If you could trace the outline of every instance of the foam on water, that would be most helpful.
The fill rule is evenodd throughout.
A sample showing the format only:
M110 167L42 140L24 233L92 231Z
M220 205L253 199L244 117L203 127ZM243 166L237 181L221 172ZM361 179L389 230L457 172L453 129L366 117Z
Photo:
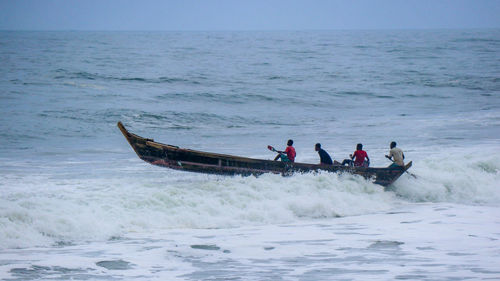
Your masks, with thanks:
M497 207L459 205L448 203L441 204L426 203L403 206L395 212L381 212L376 214L301 222L289 224L242 227L230 229L177 229L138 233L130 233L123 238L59 247L43 247L23 249L7 249L0 252L0 276L21 279L97 279L111 280L120 279L159 280L200 280L209 277L219 280L234 279L263 280L330 280L335 279L358 280L396 280L400 279L421 280L449 280L498 279L498 232Z
M500 149L495 145L491 146L483 146L478 148L460 149L454 149L448 148L444 151L416 161L410 172L418 175L417 178L407 177L403 177L394 184L394 191L400 196L407 200L419 202L448 202L470 204L492 205L496 206L500 206Z
M149 179L130 177L106 179L62 179L29 175L2 178L5 185L10 191L0 199L0 215L2 227L2 247L20 247L58 243L69 243L73 241L100 240L130 232L170 228L225 228L246 225L291 222L305 218L325 218L366 213L390 208L394 199L393 194L383 192L381 188L360 178L346 175L322 174L317 175L309 174L286 178L276 175L265 175L258 178L252 177L217 177L170 172L162 170L163 174L154 174L155 178ZM184 177L188 179L178 180Z
M128 233L177 228L231 228L252 225L275 224L376 213L389 210L410 202L445 202L499 206L500 158L498 154L482 155L474 151L445 158L436 156L420 159L410 171L417 175L416 179L404 174L390 189L395 192L384 192L383 188L360 177L346 174L313 173L284 177L277 175L265 175L258 177L234 177L212 176L173 171L156 167L134 160L137 170L130 170L129 163L90 177L73 170L74 175L34 174L16 174L11 172L2 176L3 195L0 201L1 247L6 248L100 240L105 240Z

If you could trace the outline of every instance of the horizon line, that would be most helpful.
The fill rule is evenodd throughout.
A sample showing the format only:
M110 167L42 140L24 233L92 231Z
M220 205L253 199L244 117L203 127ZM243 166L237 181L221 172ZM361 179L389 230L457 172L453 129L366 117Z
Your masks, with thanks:
M406 31L414 31L447 30L493 30L500 29L500 27L417 27L413 28L407 27L409 28L348 28L316 29L6 29L0 28L0 32L142 32L215 32L273 32L294 31L292 32L302 31L306 32L313 31Z

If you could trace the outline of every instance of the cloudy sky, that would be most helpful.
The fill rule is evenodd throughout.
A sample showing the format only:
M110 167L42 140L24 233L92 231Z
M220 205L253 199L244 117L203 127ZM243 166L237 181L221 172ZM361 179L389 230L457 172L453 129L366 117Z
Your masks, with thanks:
M500 28L500 0L314 0L162 0L0 0L0 30L318 30L341 29L416 29L439 28Z

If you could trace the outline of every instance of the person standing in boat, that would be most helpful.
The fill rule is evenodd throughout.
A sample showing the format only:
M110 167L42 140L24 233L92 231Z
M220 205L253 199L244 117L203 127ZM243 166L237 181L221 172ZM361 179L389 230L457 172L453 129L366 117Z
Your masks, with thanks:
M397 144L394 140L392 143L391 141L389 155L385 155L385 157L394 162L389 166L392 167L404 167L404 159L405 157L403 152L400 148L396 147L398 145Z
M346 165L347 164L351 166L353 165L356 167L368 167L369 165L370 160L366 152L367 151L362 150L363 146L361 143L358 143L356 149L356 150L353 154L349 154L351 159L344 159L342 163L342 165ZM366 157L366 162L365 160Z
M327 165L332 165L333 163L333 162L330 156L325 150L321 148L321 144L320 143L316 143L315 147L315 151L317 151L320 157L320 164Z
M281 160L284 161L288 161L293 162L295 161L296 153L296 152L293 146L293 140L289 139L287 142L287 149L286 147L285 151L277 151L278 153L274 160L278 160L281 156ZM282 157L286 155L286 159L285 157Z

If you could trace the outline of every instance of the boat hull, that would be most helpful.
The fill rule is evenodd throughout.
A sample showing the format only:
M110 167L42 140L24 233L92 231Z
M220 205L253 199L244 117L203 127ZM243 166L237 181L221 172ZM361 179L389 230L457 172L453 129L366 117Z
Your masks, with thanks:
M324 165L303 163L293 162L295 163L242 157L223 154L204 152L156 142L152 139L144 138L129 132L120 121L117 125L140 159L151 164L158 166L179 170L202 173L228 175L260 175L266 173L272 173L286 175L315 171L343 172L360 175L365 178L373 180L374 183L384 186L390 185L406 171L413 164L410 162L404 167L388 167L384 168L358 167L350 167L338 165Z

